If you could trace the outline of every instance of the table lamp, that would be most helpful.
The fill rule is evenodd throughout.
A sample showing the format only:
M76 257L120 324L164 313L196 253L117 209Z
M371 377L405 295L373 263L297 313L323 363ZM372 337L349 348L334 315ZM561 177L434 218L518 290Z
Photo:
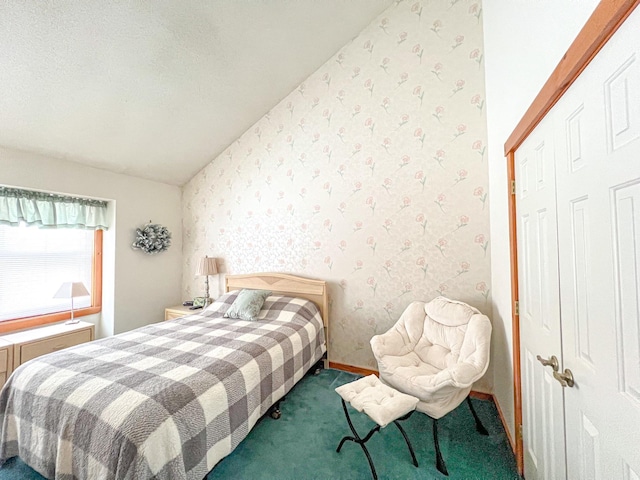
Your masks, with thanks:
M60 287L56 293L53 298L71 298L71 317L67 324L74 324L79 322L74 319L74 308L73 299L77 297L81 297L90 295L90 294L82 282L64 282Z
M209 294L209 283L208 276L213 275L218 273L216 258L206 256L200 260L197 266L196 275L205 276L205 307L209 305L210 301Z

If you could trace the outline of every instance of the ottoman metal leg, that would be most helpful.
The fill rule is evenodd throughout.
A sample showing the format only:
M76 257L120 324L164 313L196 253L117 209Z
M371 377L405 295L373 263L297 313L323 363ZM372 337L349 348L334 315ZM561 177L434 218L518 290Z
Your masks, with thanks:
M365 445L366 442L371 438L373 434L380 430L380 425L377 425L362 439L357 432L351 421L344 399L342 399L342 404L346 419L354 437L346 436L341 440L336 452L339 453L344 443L349 440L359 444L363 450L367 458L372 474L374 480L377 480L377 474L371 457Z
M413 414L413 410L404 416L394 421L394 423L400 431L403 436L411 455L414 467L418 467L418 463L413 449L408 437L404 430L398 422L403 421L407 419Z
M418 398L405 394L385 385L374 375L370 375L341 386L335 389L342 398L342 405L346 420L353 435L343 437L336 450L338 454L346 441L352 441L360 445L367 458L373 478L377 480L377 475L373 461L365 443L384 426L393 422L399 430L403 437L411 455L413 465L418 468L418 463L413 448L407 435L399 422L409 418L419 402ZM360 437L351 420L347 406L347 403L358 406L357 410L364 412L376 424L367 434L364 438Z

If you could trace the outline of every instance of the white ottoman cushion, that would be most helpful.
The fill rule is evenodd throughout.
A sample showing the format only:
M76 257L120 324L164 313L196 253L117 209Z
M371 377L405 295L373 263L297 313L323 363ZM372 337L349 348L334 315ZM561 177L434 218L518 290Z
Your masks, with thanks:
M418 398L400 392L382 383L376 376L372 374L337 388L335 390L344 400L352 405L357 411L365 413L375 422L383 428L390 423L415 409L419 401Z

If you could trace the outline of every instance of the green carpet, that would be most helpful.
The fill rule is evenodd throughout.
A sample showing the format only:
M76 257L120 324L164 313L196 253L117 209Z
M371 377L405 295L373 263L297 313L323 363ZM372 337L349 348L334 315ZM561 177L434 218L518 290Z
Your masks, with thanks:
M281 403L282 419L263 418L242 443L207 475L207 480L230 479L320 479L344 480L372 479L368 464L361 447L353 442L346 442L339 454L334 451L342 437L351 434L345 419L339 396L334 392L334 388L359 378L352 374L331 369L322 371L320 375L305 377ZM451 479L519 479L513 455L493 402L473 400L474 405L490 436L482 436L476 432L473 417L465 403L439 421L440 446ZM380 479L446 479L436 469L431 420L425 415L415 412L410 419L402 423L412 443L420 466L416 468L412 465L410 455L398 429L392 425L375 434L367 444ZM0 470L0 480L34 480L43 478L15 457ZM352 420L360 435L365 435L374 424L366 415L350 410Z

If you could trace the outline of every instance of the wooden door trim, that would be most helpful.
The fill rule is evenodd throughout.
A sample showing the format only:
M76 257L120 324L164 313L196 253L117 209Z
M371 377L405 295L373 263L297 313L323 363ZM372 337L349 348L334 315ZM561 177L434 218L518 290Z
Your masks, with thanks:
M512 309L512 348L514 395L514 415L515 429L514 440L517 468L521 476L524 471L524 457L522 433L522 394L521 385L520 336L519 313L515 303L519 301L518 287L519 289L518 272L517 235L517 211L515 185L515 151L510 151L507 156L508 198L510 253Z
M516 312L515 304L519 301L518 284L516 195L512 193L512 183L515 179L515 152L522 143L574 82L595 56L639 4L640 0L602 0L598 5L565 54L505 143L504 148L507 163L510 248L511 271L513 370L514 394L515 450L518 471L523 476L524 456L522 436L522 399L519 316Z
M505 155L515 151L564 93L572 84L619 27L639 4L640 0L601 0L591 16L569 48L520 121L505 143L504 148Z

